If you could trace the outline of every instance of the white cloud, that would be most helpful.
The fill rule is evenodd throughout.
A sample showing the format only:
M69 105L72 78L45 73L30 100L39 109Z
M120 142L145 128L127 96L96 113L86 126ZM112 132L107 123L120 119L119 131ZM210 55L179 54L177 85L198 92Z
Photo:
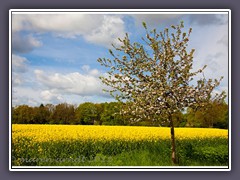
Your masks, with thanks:
M191 14L193 15L188 15L188 17L190 21L191 24L202 25L200 26L207 25L219 25L226 24L228 20L228 16L223 14Z
M103 88L106 88L102 83L98 76L101 73L96 69L88 70L90 71L86 74L82 74L78 72L75 72L66 74L62 74L58 73L48 74L45 72L41 70L35 70L35 73L37 81L52 92L56 93L57 94L73 94L83 96L88 96L95 95L106 96L102 91ZM46 94L41 94L46 98L51 97L48 91L44 93Z
M18 86L22 84L23 84L24 80L23 82L23 78L22 75L20 75L16 73L12 73L12 83L14 86Z
M89 74L89 75L94 77L98 77L102 74L101 73L99 70L95 69L90 69L90 66L88 65L83 65L81 69L82 69L84 73Z
M12 102L13 106L25 104L33 106L40 105L38 104L42 103L40 98L39 97L40 90L36 89L35 89L28 87L15 86L14 88L13 86L12 98Z
M45 101L52 102L59 102L63 101L63 97L61 95L57 94L53 91L47 90L45 90L40 93L40 97Z
M28 69L28 64L27 66L28 60L25 58L20 56L14 55L12 55L12 84L15 86L22 85L25 80L24 76Z
M119 42L117 38L120 37L120 38L124 37L124 21L118 16L109 16L105 15L102 17L104 17L101 25L86 35L85 37L87 41L97 44L105 44L105 45L110 47L111 43L118 44Z
M142 22L146 22L147 25L152 26L161 26L162 24L163 23L169 25L171 25L173 23L178 22L178 20L184 15L180 14L133 14L135 15L131 15L135 18L137 25L142 25Z
M162 24L167 25L177 24L182 20L186 20L186 18L189 20L190 24L199 25L217 25L226 24L228 20L228 16L225 14L135 14L131 16L134 17L138 25L142 24L143 21L147 23L147 25L154 26L162 26Z
M24 71L24 73L17 73L13 72L12 83L13 83L12 94L12 102L13 106L24 104L32 106L39 106L41 103L46 104L50 103L53 104L57 104L65 102L73 104L77 104L82 103L87 101L96 102L103 102L110 101L110 94L102 92L102 88L107 88L101 82L98 75L101 75L100 71L96 69L91 69L89 65L85 65L82 69L86 68L87 71L69 73L69 71L65 72L60 68L56 73L56 69L30 70ZM17 57L20 59L24 59L23 57Z
M97 77L98 78L99 77L101 73L96 69L92 69L89 73L89 75L94 76L92 77Z
M45 104L51 103L52 104L58 104L64 102L65 102L63 97L59 94L57 94L53 91L47 90L42 90L38 88L27 86L15 86L13 89L12 98L12 102L13 106L25 104L32 106L38 106L42 103Z
M90 66L88 65L83 65L82 68L83 71L88 72L90 70Z
M227 48L228 46L228 37L226 33L225 35L224 35L219 39L218 43L225 45Z
M20 14L13 15L12 32L18 32L24 30L39 33L43 33L50 32L57 36L68 38L74 38L77 36L83 36L88 42L109 47L111 43L115 43L117 38L122 36L124 33L124 23L120 16L114 15L98 15L76 14L40 14L42 15L36 14L26 15Z
M27 66L28 60L26 58L16 55L13 54L12 57L12 71L14 72L18 72L23 73L27 71Z
M23 14L14 14L13 17L13 24L12 28L13 32L24 30L28 30L35 31L40 33L49 32L62 33L67 35L67 33L73 33L70 35L74 35L77 33L81 34L86 32L90 29L95 27L96 26L100 25L101 20L99 21L98 21L101 16L79 14L81 15L75 14Z
M220 85L217 89L218 93L223 90L228 93L228 60L229 62L228 55L228 46L226 46L228 39L228 28L227 24L221 24L213 26L207 26L201 27L197 25L193 25L193 32L190 38L190 44L189 42L190 47L196 49L193 60L193 66L195 71L200 68L207 64L207 68L204 71L204 75L207 79L211 78L212 79L218 79L218 81L222 75L224 77L220 84ZM197 78L202 78L202 75L198 74Z
M207 26L209 27L200 28L197 26L193 27L193 32L191 37L190 38L190 47L195 48L196 52L194 58L194 66L196 69L202 67L206 64L208 65L207 70L206 68L207 77L220 78L220 76L225 76L227 80L228 74L228 47L221 43L219 43L219 40L223 39L224 36L226 42L227 40L228 32L227 27L228 29L227 25L220 25L218 26Z
M12 38L12 52L15 53L27 53L33 50L34 48L39 47L43 44L37 39L30 34L25 36L22 36L18 33L13 33Z

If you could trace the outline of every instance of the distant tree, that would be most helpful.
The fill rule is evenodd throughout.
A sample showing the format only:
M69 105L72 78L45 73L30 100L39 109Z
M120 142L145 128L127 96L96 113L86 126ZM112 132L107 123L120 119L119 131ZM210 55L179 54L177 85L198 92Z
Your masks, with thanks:
M156 29L149 31L144 21L143 25L146 31L146 38L142 38L143 44L136 42L131 42L127 33L123 39L119 39L121 46L113 46L109 51L113 59L99 58L98 62L109 70L105 76L100 77L103 83L111 87L108 91L116 100L123 102L131 102L133 106L128 106L128 109L121 112L123 115L134 114L132 121L140 121L147 118L150 121L158 121L160 116L168 121L170 128L172 152L172 160L173 164L177 164L175 140L173 114L179 111L183 111L187 107L191 107L194 109L205 106L211 99L222 100L225 96L225 92L213 96L212 92L220 83L222 77L218 80L206 80L204 75L194 84L194 77L199 74L203 73L206 66L194 72L193 71L193 59L194 49L188 51L188 43L192 28L185 32L183 31L184 23L182 22L178 25L165 28L164 31L158 33Z
M96 106L93 103L89 102L85 102L87 103L80 104L76 110L76 112L75 117L77 121L81 124L88 125L93 125L95 120L97 119L97 110Z
M48 113L47 122L49 124L54 124L53 116L55 109L55 105L51 104L47 104L46 103L45 108Z
M180 111L174 113L172 119L173 117L173 122L175 127L184 127L186 124L186 119L184 117L183 113Z
M12 113L13 121L14 123L23 124L27 124L32 122L33 110L33 108L27 105L22 105L18 106L14 108L13 109L13 113L12 111L13 115Z
M104 103L98 103L94 104L96 108L96 113L95 124L102 125L102 121L101 116L104 111Z
M210 109L209 111L209 115L212 120L212 127L216 128L220 128L227 129L228 127L228 120L229 122L228 113L229 113L228 110L228 105L225 103L213 103L211 107L208 109Z
M12 110L12 124L15 124L19 122L17 122L18 120L18 114L16 110L16 107L12 107L11 112Z
M33 108L34 114L33 118L32 123L37 124L46 124L50 115L50 113L46 107L42 104L38 107L35 107Z
M57 124L71 124L72 120L73 122L75 118L75 111L74 106L66 103L62 103L57 105L56 106L53 112L52 119L52 123Z
M194 111L194 110L190 108L188 109L187 118L188 124L191 126L200 127L204 127L225 128L225 130L228 126L228 106L227 104L223 102L221 103L215 102L211 102L205 107L199 108L198 110Z
M121 103L117 102L112 102L108 103L104 103L104 110L102 114L101 115L101 119L103 122L103 124L108 125L124 125L124 121L122 116L119 114L121 107Z
M225 112L224 121L217 127L221 128L228 129L229 125L229 110L228 110Z

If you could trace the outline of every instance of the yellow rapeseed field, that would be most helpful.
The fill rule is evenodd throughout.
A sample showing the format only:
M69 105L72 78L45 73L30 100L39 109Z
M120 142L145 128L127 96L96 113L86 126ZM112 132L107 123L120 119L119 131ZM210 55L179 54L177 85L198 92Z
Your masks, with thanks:
M152 141L160 139L170 139L170 128L164 127L147 127L125 126L94 126L72 125L22 125L12 124L12 138L13 142L17 139L25 137L29 138L33 141L38 142L61 141L66 140L79 140L84 141L93 140L100 141L98 140L108 141L115 140L132 141L136 141L147 140ZM175 128L175 133L176 139L183 139L206 138L213 138L217 137L228 138L228 130L215 129L205 128Z
M147 127L125 126L94 126L72 125L28 125L12 124L12 164L15 166L42 166L75 165L79 166L92 165L119 165L126 163L125 165L136 165L140 157L148 158L149 154L145 153L155 153L154 158L154 162L150 161L139 163L145 166L146 164L151 165L165 163L169 166L171 149L170 142L170 128L164 127ZM183 159L195 158L196 161L208 161L209 164L222 164L226 165L228 161L228 130L213 129L207 128L175 128L175 134L179 156ZM123 161L116 160L112 160L108 162L94 161L90 158L102 157L100 158L116 158L117 155L121 156L125 153ZM74 163L70 160L80 158L82 160ZM125 156L127 152L130 159L125 161ZM135 160L132 160L132 154L139 153L135 156ZM59 161L59 159L64 160L69 159L65 162Z

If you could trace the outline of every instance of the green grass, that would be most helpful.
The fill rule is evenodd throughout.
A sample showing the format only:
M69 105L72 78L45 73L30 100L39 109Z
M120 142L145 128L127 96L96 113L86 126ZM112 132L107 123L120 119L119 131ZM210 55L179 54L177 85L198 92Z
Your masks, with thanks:
M120 141L90 141L86 142L80 141L65 141L53 142L35 143L28 139L22 139L17 142L19 143L12 144L12 165L15 166L172 166L171 157L171 147L170 140L163 140L155 142L143 141L136 142ZM228 140L224 138L208 139L197 139L176 141L178 164L180 166L228 166ZM42 151L38 151L40 147Z

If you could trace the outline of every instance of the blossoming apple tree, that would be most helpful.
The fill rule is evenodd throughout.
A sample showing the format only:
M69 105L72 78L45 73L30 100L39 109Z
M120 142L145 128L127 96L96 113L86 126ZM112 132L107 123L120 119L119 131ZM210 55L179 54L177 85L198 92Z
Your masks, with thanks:
M213 90L218 86L223 77L214 80L205 78L203 72L207 65L193 72L193 61L194 49L189 50L187 48L192 29L193 28L189 28L188 32L184 32L184 23L182 22L176 26L172 25L170 28L166 28L160 32L155 29L149 31L145 22L143 22L143 26L146 32L146 37L142 37L141 43L131 41L128 34L122 39L119 38L120 46L113 45L113 49L108 50L112 58L99 58L98 61L108 69L107 75L100 77L103 83L111 87L107 91L120 102L129 103L130 105L120 111L123 115L132 114L132 121L140 121L143 119L151 121L158 121L160 117L168 122L170 127L172 156L171 156L173 164L177 163L175 142L174 125L172 117L175 112L184 110L185 108L190 107L194 109L205 106L211 101L222 101L225 97L225 91L218 94L213 94ZM199 77L198 81L193 77Z

